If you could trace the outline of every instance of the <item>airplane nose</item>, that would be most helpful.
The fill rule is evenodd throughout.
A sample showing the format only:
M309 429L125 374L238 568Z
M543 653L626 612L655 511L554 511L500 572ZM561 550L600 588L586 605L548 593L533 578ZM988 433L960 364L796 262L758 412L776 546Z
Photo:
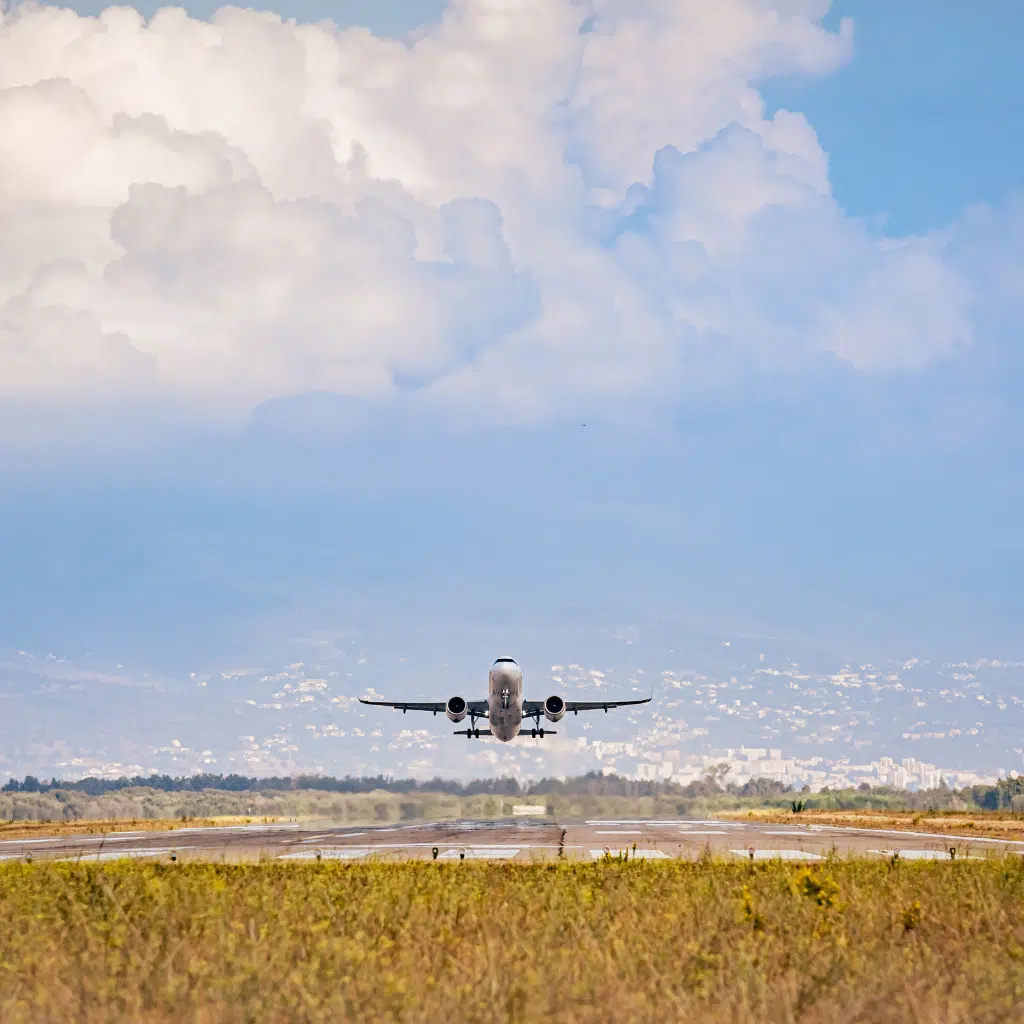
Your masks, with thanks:
M513 680L521 677L521 670L517 663L511 658L500 658L493 663L491 670L491 677L498 680Z

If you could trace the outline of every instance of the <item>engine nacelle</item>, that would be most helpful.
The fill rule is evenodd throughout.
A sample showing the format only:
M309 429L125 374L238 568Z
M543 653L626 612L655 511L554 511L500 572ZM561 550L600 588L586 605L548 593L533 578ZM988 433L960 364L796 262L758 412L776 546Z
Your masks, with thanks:
M466 718L468 711L468 705L466 699L456 696L451 698L446 702L445 713L451 722L457 723Z
M547 719L552 722L558 722L563 718L566 712L566 704L563 698L556 695L552 695L547 698L544 703L544 714Z

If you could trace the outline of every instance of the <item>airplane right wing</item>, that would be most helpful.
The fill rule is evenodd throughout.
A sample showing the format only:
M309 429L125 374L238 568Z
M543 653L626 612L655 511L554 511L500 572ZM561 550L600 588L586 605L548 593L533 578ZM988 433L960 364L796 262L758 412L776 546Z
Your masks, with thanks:
M601 710L607 711L612 708L634 705L641 705L651 702L652 697L647 698L615 701L566 701L566 712L576 714L580 711Z
M619 707L645 704L651 702L652 697L628 700L589 701L579 701L565 700L565 713L577 714L581 711L603 710L606 712L610 709ZM525 700L523 704L523 718L532 717L538 719L544 712L544 701Z

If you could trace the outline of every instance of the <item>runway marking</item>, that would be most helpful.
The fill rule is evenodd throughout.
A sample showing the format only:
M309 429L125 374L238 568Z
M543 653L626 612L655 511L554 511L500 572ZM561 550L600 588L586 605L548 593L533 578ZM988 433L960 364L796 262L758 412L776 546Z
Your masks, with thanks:
M635 825L679 827L685 827L689 825L712 825L724 827L743 827L739 824L724 821L687 819L656 820L642 819L624 819L618 820L600 819L598 820L586 820L584 824L592 826L620 826Z
M464 854L464 859L512 859L520 852L519 848L513 848L492 846L490 847L460 848L449 849L439 855L439 859L462 859Z
M430 849L436 846L440 849L447 848L459 849L466 848L464 843L454 842L419 842L417 843L375 843L368 847L372 850L379 849ZM563 848L567 849L580 848L579 845L563 844L540 844L520 843L516 845L516 849L556 849ZM510 849L510 846L495 844L488 846L476 848L495 849ZM344 849L344 847L324 847L334 849Z
M947 851L927 850L904 850L868 850L869 853L885 856L892 856L897 853L900 859L945 860L952 860ZM975 856L958 854L955 860L972 859L982 859Z
M664 851L652 849L638 849L634 851L627 850L619 850L591 849L590 852L592 859L598 860L603 858L607 854L613 857L626 855L630 860L637 859L668 859L668 855Z
M292 831L299 830L304 826L300 823L292 823L288 824L282 824L223 826L177 828L168 830L160 830L158 834L164 834L172 832L176 834L187 833L234 833L238 832L254 834L277 831L288 830Z
M153 848L140 850L82 851L74 855L53 858L53 860L64 861L106 861L120 859L134 859L166 856L172 853L192 852L190 848L181 849L169 848Z
M756 834L776 836L807 836L808 833L798 828L797 829L781 830L757 830Z
M805 851L788 849L768 850L760 850L754 849L753 860L769 860L777 858L784 860L822 860L820 855ZM740 857L750 858L750 851L733 849L730 852Z
M367 832L353 832L349 833L330 832L299 840L303 844L324 840L333 839L344 839L367 835Z
M882 833L890 835L899 835L911 838L934 838L948 841L966 843L993 843L1018 846L1024 845L1024 841L1019 841L990 837L967 835L952 835L881 829L870 829L865 831Z
M329 848L318 851L314 850L305 850L282 855L276 859L280 860L352 860L366 857L372 850L360 848Z
M725 830L686 830L680 829L680 836L696 836L719 835L726 835L730 833Z
M949 841L993 843L1017 846L1024 846L1024 840L1017 840L960 834L955 835L904 830L859 827L853 826L832 826L811 824L805 827L815 831L834 831L859 833L866 836L874 833L895 836L903 836L913 838L932 838Z
M638 830L610 830L606 831L596 830L595 835L643 835L642 831Z

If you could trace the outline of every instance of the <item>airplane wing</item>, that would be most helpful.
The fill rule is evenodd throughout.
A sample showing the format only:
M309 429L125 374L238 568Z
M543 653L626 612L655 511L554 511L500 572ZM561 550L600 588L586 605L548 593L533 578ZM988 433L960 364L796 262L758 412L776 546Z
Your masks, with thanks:
M602 710L606 712L611 708L634 705L642 705L650 702L652 697L640 699L613 701L578 701L566 700L566 713L577 714L581 711ZM523 701L523 717L536 717L543 714L544 701Z
M372 700L364 699L360 697L359 702L366 705L389 707L400 710L404 713L410 710L431 712L433 714L444 713L448 701L432 702L400 702ZM467 701L467 713L479 717L487 717L488 703L484 700Z

